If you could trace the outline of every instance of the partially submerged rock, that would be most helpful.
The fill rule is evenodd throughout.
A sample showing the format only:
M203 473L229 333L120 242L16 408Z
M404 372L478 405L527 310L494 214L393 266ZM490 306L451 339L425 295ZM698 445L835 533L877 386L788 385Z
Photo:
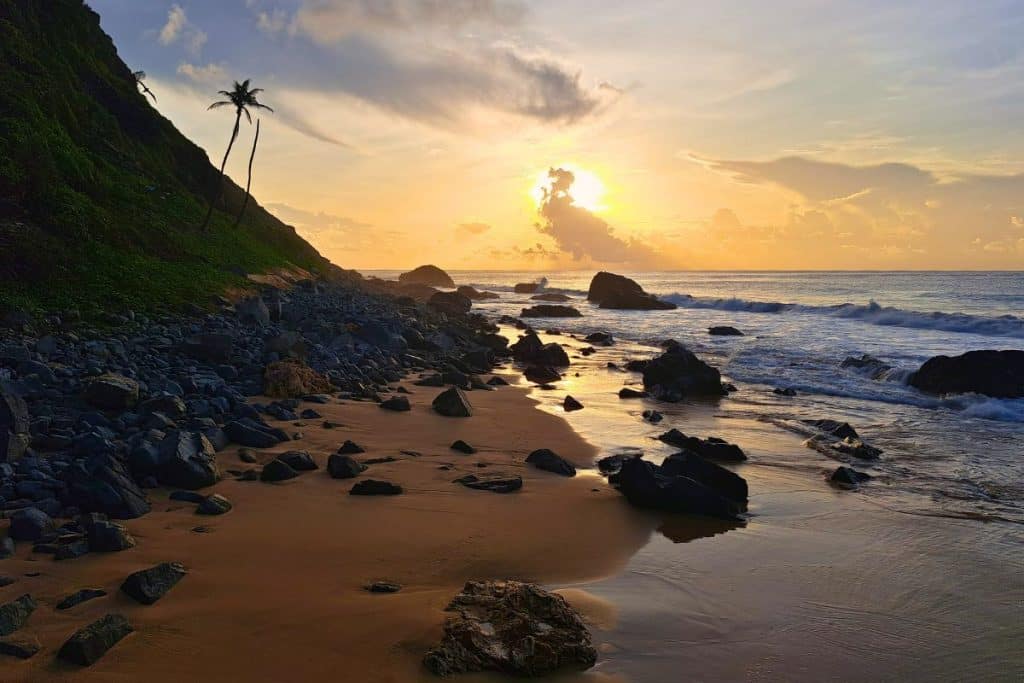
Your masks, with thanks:
M563 409L567 412L571 412L583 409L584 408L583 404L576 399L570 395L567 395L563 402Z
M688 436L674 428L658 436L658 440L673 446L691 451L704 458L732 462L740 462L746 460L746 455L738 445L732 444L716 437L711 437L704 439Z
M71 663L83 666L89 666L101 658L105 653L122 639L134 630L124 616L117 614L108 614L103 617L80 629L62 646L58 653L59 658Z
M732 326L713 326L708 328L709 335L716 336L744 336L744 333Z
M431 672L439 676L476 671L492 671L521 676L541 676L563 670L586 670L595 664L597 655L584 622L562 596L544 590L536 585L511 581L470 581L445 609L455 614L446 622L441 644L424 655L424 663Z
M719 397L725 395L719 371L701 360L694 354L681 345L677 344L671 347L662 355L649 361L643 368L643 386L658 399L673 402L689 397Z
M908 377L908 384L926 392L937 394L977 393L997 398L1024 398L1024 350L981 350L968 352L956 357L937 356L930 359Z
M400 283L407 284L421 284L439 287L455 287L455 284L451 277L443 270L436 266L428 264L420 266L408 272L400 274L398 279Z
M839 466L829 477L829 482L841 488L852 489L856 488L862 483L872 479L870 475L845 466Z
M530 297L531 300L550 302L558 303L562 303L570 301L572 297L559 293L542 293Z
M659 300L653 295L645 292L640 285L631 279L620 275L602 271L595 274L590 284L587 299L592 302L597 303L601 308L627 310L670 310L676 308L675 304Z
M570 306L543 304L521 309L520 317L581 317L582 313L578 310Z
M688 454L677 462L669 462L666 458L667 470L637 456L623 460L619 472L608 479L617 486L631 504L645 508L651 508L663 511L703 515L730 520L736 520L745 507L746 500L733 499L735 487L721 488L717 486L717 476L713 478L707 473L725 469L706 461L690 460L700 458L693 454ZM700 480L692 477L699 473L703 473ZM679 474L680 470L687 474Z

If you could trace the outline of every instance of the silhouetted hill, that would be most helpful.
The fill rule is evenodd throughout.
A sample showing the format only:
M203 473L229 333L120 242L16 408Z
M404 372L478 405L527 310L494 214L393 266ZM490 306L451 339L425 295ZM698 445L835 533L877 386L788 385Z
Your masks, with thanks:
M208 295L242 281L240 274L293 265L323 271L331 267L311 245L253 201L241 226L231 227L244 192L229 181L208 233L199 231L207 197L213 196L219 174L204 151L186 138L138 92L132 70L120 59L111 38L100 29L99 16L79 0L0 0L0 308L52 309L76 307L85 313L208 301Z

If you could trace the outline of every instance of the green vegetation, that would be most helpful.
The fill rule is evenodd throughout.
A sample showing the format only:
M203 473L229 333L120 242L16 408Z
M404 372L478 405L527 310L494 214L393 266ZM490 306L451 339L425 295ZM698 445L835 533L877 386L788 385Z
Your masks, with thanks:
M332 267L294 231L253 202L240 224L233 226L245 193L230 180L223 182L204 151L183 136L153 108L139 88L136 76L120 59L110 38L100 29L98 16L78 0L0 0L0 311L15 307L34 312L74 308L86 315L107 311L159 309L189 303L206 304L212 294L244 282L243 274L293 265L322 272ZM208 200L219 196L207 232L200 230Z

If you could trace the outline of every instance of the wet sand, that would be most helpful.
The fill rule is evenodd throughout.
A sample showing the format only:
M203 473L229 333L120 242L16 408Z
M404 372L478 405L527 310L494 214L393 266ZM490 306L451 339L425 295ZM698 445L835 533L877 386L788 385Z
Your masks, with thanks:
M39 637L44 649L29 661L0 660L1 680L179 681L206 678L217 680L329 680L388 681L436 680L420 666L422 654L440 639L445 605L469 578L512 578L558 585L614 575L649 538L657 520L632 509L592 471L569 479L527 467L522 460L534 448L548 447L583 467L591 464L595 451L559 417L545 413L517 386L468 393L476 413L469 419L440 417L428 408L439 389L413 386L411 413L386 412L370 402L313 407L343 428L323 429L320 420L307 421L302 440L258 454L262 463L285 449L307 449L322 468L281 484L234 481L229 477L211 489L231 499L235 509L219 518L195 515L194 506L167 500L167 491L153 491L154 512L126 524L139 543L132 550L59 562L40 554L31 559L28 544L20 544L16 558L0 563L0 573L19 579L0 591L2 601L30 592L40 604L25 629ZM53 656L70 633L108 612L122 612L137 630L88 669L60 664ZM348 496L353 480L332 480L324 469L327 457L347 438L368 449L359 459L394 456L397 462L373 465L361 476L403 484L407 493L396 497ZM190 574L153 606L137 605L117 590L125 575L163 561L181 561ZM464 473L522 475L525 487L512 495L473 491L451 481ZM110 594L60 613L53 608L62 597L82 587L104 588ZM398 594L369 594L362 587L374 579L395 581L405 586ZM222 469L246 469L233 446L217 456ZM448 448L460 437L480 449L477 455L463 455ZM596 601L595 622L610 626L613 613ZM570 596L587 610L586 595ZM206 534L192 531L198 524L210 528ZM453 471L437 469L449 462Z

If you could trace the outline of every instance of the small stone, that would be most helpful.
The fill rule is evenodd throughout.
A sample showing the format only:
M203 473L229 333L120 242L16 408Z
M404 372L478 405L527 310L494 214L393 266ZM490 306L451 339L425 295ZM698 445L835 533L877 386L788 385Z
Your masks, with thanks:
M28 594L24 594L16 599L0 606L0 636L7 636L23 627L37 606L35 600Z
M570 395L567 395L563 402L563 408L565 412L570 412L580 410L584 408L583 404Z
M12 636L0 639L0 655L6 655L16 657L20 659L29 659L40 651L41 645L38 639L33 635L20 635Z
M380 403L380 408L398 412L402 412L412 410L408 399L406 396L394 396L385 400Z
M335 479L344 479L353 478L367 469L367 466L357 461L349 455L335 454L331 454L328 459L327 468L329 475Z
M453 481L457 483L472 489L488 491L498 493L510 493L518 490L522 488L522 481L521 477L508 477L499 475L480 477L476 475L468 474Z
M292 479L299 475L296 471L283 461L275 459L264 465L260 474L260 480L266 482L274 482Z
M196 510L196 514L207 515L219 515L224 514L232 509L232 504L227 498L220 494L215 493L204 498L199 504Z
M355 484L350 490L350 495L374 496L379 495L398 495L403 493L403 488L399 485L384 481L369 479L365 479Z
M256 455L250 449L246 448L241 448L238 453L238 456L241 461L247 463L256 463L257 461Z
M375 581L363 587L365 590L372 593L395 593L400 591L402 587L400 584L387 581Z
M618 395L620 399L624 399L645 398L649 396L648 392L636 390L626 387L619 390Z
M477 449L465 441L460 439L452 443L450 447L453 450L466 454L476 454Z
M67 596L57 603L56 609L61 610L69 609L89 600L108 595L105 590L94 588L85 588L77 591Z

